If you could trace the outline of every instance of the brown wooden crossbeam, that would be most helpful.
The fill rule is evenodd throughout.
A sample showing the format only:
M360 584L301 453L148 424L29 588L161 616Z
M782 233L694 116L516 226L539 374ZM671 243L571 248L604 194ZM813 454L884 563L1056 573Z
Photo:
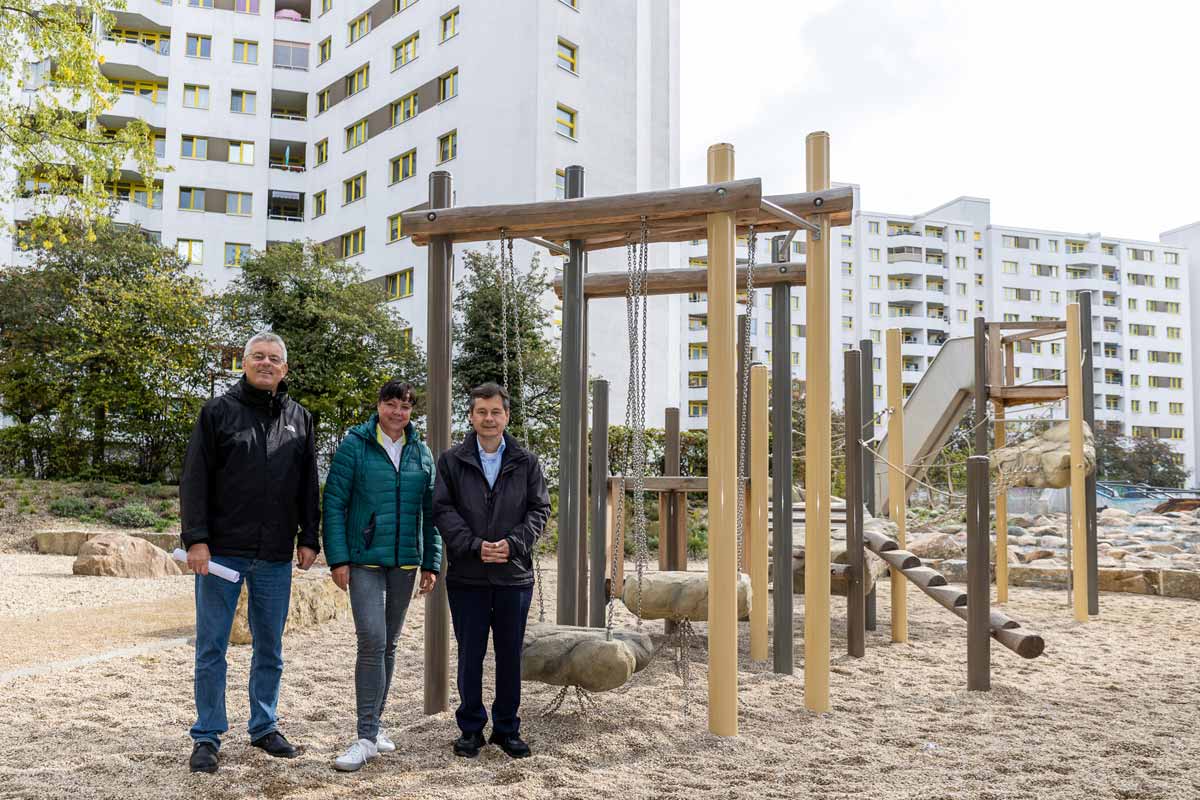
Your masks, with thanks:
M707 291L707 270L694 268L648 270L643 284L646 295L684 294ZM788 262L756 265L754 281L755 288L765 288L779 284L804 286L806 278L804 263ZM584 296L586 300L606 298L622 298L626 296L630 276L623 272L606 273L589 273L584 278ZM737 287L739 291L745 289L747 281L747 267L741 265L737 270ZM561 274L553 278L551 286L560 299L563 295L563 286Z
M1063 385L997 386L993 385L988 387L988 394L991 399L1002 401L1006 406L1052 402L1067 398L1067 387Z

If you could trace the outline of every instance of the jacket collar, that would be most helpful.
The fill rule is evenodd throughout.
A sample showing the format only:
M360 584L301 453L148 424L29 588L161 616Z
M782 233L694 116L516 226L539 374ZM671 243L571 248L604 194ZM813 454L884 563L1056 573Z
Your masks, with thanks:
M288 402L288 388L286 380L280 383L274 395L251 385L243 374L239 381L228 390L227 394L252 407L264 409L280 409Z
M467 435L462 443L453 449L454 456L462 460L475 465L482 470L482 466L478 452L479 447L477 434L472 430ZM506 432L503 436L504 446L504 453L502 461L502 469L510 463L514 463L527 457L526 451L518 441Z
M350 429L350 433L357 435L369 441L376 441L376 426L378 423L378 413L376 412L370 416L368 420ZM410 418L410 422L405 426L405 436L407 442L416 442L421 440L421 437Z

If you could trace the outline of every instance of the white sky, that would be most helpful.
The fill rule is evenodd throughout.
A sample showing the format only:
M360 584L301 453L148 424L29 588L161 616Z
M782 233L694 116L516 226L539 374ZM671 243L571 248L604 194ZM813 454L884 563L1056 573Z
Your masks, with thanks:
M705 148L718 140L735 143L738 177L761 176L769 194L804 190L804 136L813 129L830 131L832 180L860 184L865 210L918 214L963 194L991 199L993 223L1158 240L1158 233L1199 219L1200 138L1200 3L1193 0L1079 0L681 0L681 184L704 183Z

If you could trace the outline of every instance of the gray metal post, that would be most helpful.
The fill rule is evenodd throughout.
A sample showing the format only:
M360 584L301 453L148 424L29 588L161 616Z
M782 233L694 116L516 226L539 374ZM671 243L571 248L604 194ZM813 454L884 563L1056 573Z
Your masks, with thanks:
M1083 362L1082 368L1083 419L1095 435L1093 355L1093 339L1091 297L1090 292L1081 291L1076 294L1080 308L1080 327ZM1088 595L1088 615L1099 614L1096 476L1094 472L1085 478L1085 501Z
M967 553L968 690L990 691L990 648L991 632L989 537L988 458L985 454L968 457L968 488L967 511L968 532Z
M584 405L579 378L583 361L582 340L585 301L583 291L584 248L582 240L570 240L568 244L569 254L563 268L563 288L561 374L560 388L561 394L557 571L557 623L564 625L575 625L578 620L578 549L580 545L580 506L582 502L579 448L580 430L583 425ZM583 196L583 169L577 165L566 169L566 198L577 198Z
M873 343L870 337L860 340L861 362L861 372L860 391L862 401L860 405L862 441L868 441L874 438L874 384ZM866 447L862 447L862 473L863 503L875 515L875 464L873 451ZM877 594L874 585L866 598L865 619L865 628L869 631L876 631L876 614ZM851 412L847 410L847 420Z
M854 423L854 411L862 407L860 392L861 384L860 351L849 350L844 352L844 371L845 385L844 408L846 412L845 440L846 488L846 545L850 567L847 588L847 651L850 656L862 658L865 654L865 602L864 589L863 506L862 502L863 484L860 431Z
M450 447L451 427L452 342L451 338L453 279L453 245L447 236L432 236L428 244L427 360L428 364L428 405L426 441L435 459ZM449 609L444 580L439 580L425 601L424 692L424 713L430 715L449 710ZM452 180L450 172L440 170L429 173L429 206L431 214L452 204ZM443 576L448 564L447 554L443 552Z
M773 596L773 668L776 673L792 674L794 668L793 587L792 566L793 539L792 520L792 433L791 372L791 295L789 285L778 285L772 288L772 347L773 351L771 401L772 455L772 539L773 559L772 568ZM786 248L780 246L785 237L777 237L773 239L772 261L787 261Z
M609 386L606 380L598 379L592 382L592 436L591 459L592 487L592 526L590 546L591 559L589 601L589 624L593 627L605 627L606 594L605 583L607 552L607 519L606 514L608 463L608 412Z
M987 437L987 426L984 422L988 415L987 403L988 399L987 383L988 379L987 363L986 323L984 317L974 317L974 374L975 386L974 401L975 418L974 455L988 455Z
M660 569L668 571L686 571L687 544L685 535L681 538L679 534L682 522L677 514L679 493L667 492L661 494L659 529ZM663 476L680 476L681 463L680 408L668 406L665 410L665 427ZM671 634L677 630L678 624L671 620L665 620L664 633Z
M577 549L578 572L577 577L577 606L576 625L584 626L588 624L589 582L589 559L588 540L589 456L587 414L588 380L588 305L585 297L581 333L580 394L582 400L578 455L580 463L579 538ZM585 252L584 257L584 275L588 272L588 260Z

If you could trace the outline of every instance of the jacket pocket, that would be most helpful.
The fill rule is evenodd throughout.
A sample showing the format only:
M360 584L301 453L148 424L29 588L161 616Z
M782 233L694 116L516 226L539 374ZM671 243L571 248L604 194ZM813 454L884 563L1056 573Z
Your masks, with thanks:
M364 549L369 550L372 545L376 529L376 513L372 512L371 516L367 525L363 530Z

